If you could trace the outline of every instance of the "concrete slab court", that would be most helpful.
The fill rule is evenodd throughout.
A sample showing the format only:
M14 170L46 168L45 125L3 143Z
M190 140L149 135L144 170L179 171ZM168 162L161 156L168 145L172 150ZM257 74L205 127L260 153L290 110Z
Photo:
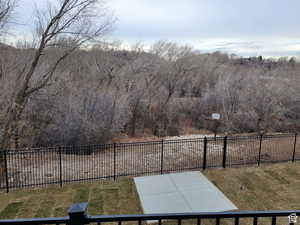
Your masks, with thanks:
M177 173L161 175L141 177L134 178L134 179L143 209L145 214L160 213L173 213L196 212L218 212L236 210L237 208L227 197L200 172L186 172L182 173Z

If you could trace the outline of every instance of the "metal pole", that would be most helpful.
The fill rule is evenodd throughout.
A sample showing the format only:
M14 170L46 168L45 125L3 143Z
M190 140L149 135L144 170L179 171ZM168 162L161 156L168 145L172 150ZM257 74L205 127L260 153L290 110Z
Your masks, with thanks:
M6 186L6 190L7 194L9 192L9 188L8 175L8 170L7 155L7 150L4 150L4 160L5 166L4 164L5 168L5 174Z
M223 153L223 168L226 168L226 164L227 150L227 136L224 137Z
M163 155L164 151L164 141L162 138L161 143L161 167L160 171L161 169L161 174L163 174L163 161L164 153Z
M292 158L292 162L296 161L295 160L296 149L297 139L297 133L295 133L294 144L293 154Z
M116 180L116 143L113 144L114 158L114 180Z
M60 167L59 165L60 177L60 187L64 186L63 185L62 176L62 155L61 146L59 146L59 163Z
M261 156L262 145L262 141L263 135L260 135L260 139L259 152L258 165L259 166L260 166Z
M275 216L272 217L271 225L276 225L277 223L277 217Z
M203 159L203 170L207 169L206 168L206 165L207 161L206 163L207 159L207 137L204 137L204 144Z

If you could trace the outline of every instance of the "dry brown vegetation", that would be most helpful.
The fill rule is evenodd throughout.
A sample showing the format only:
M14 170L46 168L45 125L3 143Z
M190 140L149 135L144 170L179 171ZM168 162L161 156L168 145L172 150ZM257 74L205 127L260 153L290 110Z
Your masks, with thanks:
M265 59L260 62L256 57L250 60L251 64L245 64L243 59L237 59L221 53L207 54L199 54L190 49L167 42L160 42L154 45L151 52L122 50L115 46L95 46L88 50L78 50L72 53L54 73L50 83L45 87L30 97L11 139L11 148L18 146L41 146L62 144L73 145L92 143L105 143L122 136L138 137L145 136L175 136L192 128L196 132L203 129L213 130L213 123L209 120L212 112L220 112L222 116L220 121L219 132L229 134L247 132L263 133L270 132L295 132L299 130L299 78L297 74L300 68L298 63L292 63L288 60L274 61ZM22 65L35 50L24 48L9 48L3 51L3 74L1 78L1 91L0 126L5 118L6 106L10 105L11 90L15 90L16 65ZM59 49L51 49L47 58L42 59L39 70L44 70L44 63L51 61L54 55L58 53ZM169 59L161 55L170 52L174 52L174 58Z
M59 184L60 180L60 168L62 171L62 179L64 183L70 181L94 179L113 179L114 175L117 177L122 176L146 175L160 173L162 168L164 172L173 171L178 171L203 168L204 158L204 137L200 135L201 138L188 139L174 138L167 138L163 141L157 141L141 143L120 143L115 145L115 156L114 153L114 145L105 145L62 147L60 150L55 147L14 151L10 151L7 155L8 163L8 181L10 187L17 187L55 183ZM229 137L227 141L227 148L226 167L240 167L253 165L257 165L259 160L260 136L245 137ZM278 135L262 138L260 164L275 162L286 161L291 161L293 157L295 139L295 135ZM224 140L221 136L215 140L211 136L207 143L207 149L206 168L223 167L223 154ZM295 160L300 159L300 140L295 145ZM5 188L6 182L3 178L0 187ZM162 160L162 148L163 150L163 167L161 167ZM59 151L62 151L61 159Z

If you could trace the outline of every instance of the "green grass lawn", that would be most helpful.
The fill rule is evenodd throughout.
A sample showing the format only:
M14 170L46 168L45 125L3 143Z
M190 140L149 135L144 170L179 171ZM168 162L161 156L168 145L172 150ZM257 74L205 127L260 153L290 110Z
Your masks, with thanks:
M67 184L62 188L56 187L52 187L30 190L18 190L8 193L0 193L1 198L0 205L0 218L21 218L62 216L66 216L69 206L74 203L84 202L88 201L89 205L88 212L92 215L131 214L140 214L142 212L137 193L132 179L128 178L124 178L117 181L97 182L85 184ZM207 170L203 173L235 203L240 210L253 210L300 209L300 163L284 163L280 164L264 165L259 168L255 167L249 168L234 168Z
M89 202L88 212L92 215L129 214L138 213L142 213L137 193L132 179L122 179L117 182L97 182L85 184L73 184L65 185L63 188L55 187L44 188L32 190L20 190L9 193L1 193L0 210L0 219L7 218L19 218L42 217L53 217L66 216L69 206L74 203Z

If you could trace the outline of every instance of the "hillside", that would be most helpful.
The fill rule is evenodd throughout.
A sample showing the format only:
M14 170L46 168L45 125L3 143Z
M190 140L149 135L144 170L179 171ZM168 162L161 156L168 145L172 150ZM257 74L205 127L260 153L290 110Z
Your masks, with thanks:
M95 46L89 49L75 51L58 66L53 77L47 86L32 95L26 105L11 138L11 147L65 144L70 145L111 142L114 138L126 135L130 137L153 136L159 137L185 134L184 130L193 130L197 133L201 130L207 130L211 132L215 129L223 133L238 133L295 132L300 130L299 117L300 113L299 74L300 64L293 59L285 59L273 60L260 57L248 58L239 58L218 52L207 54L198 53L191 48L165 42L160 42L153 45L149 51L112 48L102 48ZM5 116L15 92L18 88L18 74L24 72L35 50L25 47L21 49L3 45L6 50L0 52L0 71L2 79L0 85L0 123L5 120ZM54 63L53 59L64 52L59 48L52 47L47 49L29 86L33 86L41 82L40 75ZM221 118L218 124L210 120L212 112L220 112Z

